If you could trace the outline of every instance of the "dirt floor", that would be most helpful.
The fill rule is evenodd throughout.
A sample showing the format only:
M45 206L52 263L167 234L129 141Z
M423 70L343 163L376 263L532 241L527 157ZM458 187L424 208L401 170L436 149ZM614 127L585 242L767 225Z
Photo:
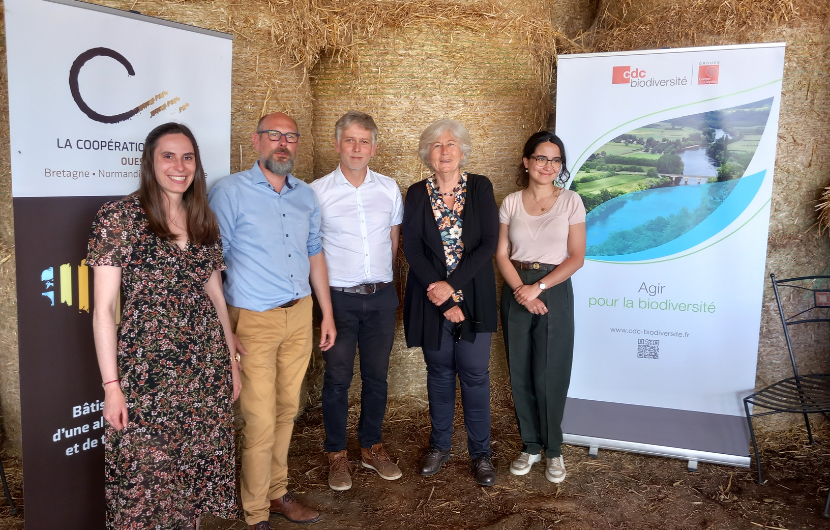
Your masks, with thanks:
M529 475L514 478L508 471L509 462L521 448L508 397L499 398L494 391L493 451L499 474L495 487L479 488L471 478L460 408L457 412L452 459L433 477L420 477L413 468L428 443L429 425L428 412L404 403L390 403L384 431L385 444L404 472L404 478L393 482L383 480L373 472L356 467L353 489L338 494L327 487L327 469L322 451L323 430L320 406L307 409L298 420L290 457L291 488L298 498L324 512L320 522L311 528L340 529L388 529L403 530L472 528L492 530L601 529L797 529L830 528L830 520L821 517L830 484L830 428L825 421L816 431L817 445L808 445L804 427L759 436L766 483L758 486L753 470L701 464L697 473L688 472L684 461L601 450L597 459L590 458L586 448L566 446L564 452L568 477L559 487L545 481L543 464L536 464ZM21 462L3 457L13 496L22 514L13 517L4 499L0 498L0 529L22 529L25 515ZM243 530L243 522L205 518L203 530ZM276 516L270 520L275 529L298 527ZM348 448L353 463L359 463L359 445L354 439ZM350 418L350 434L355 438L357 413L353 407Z

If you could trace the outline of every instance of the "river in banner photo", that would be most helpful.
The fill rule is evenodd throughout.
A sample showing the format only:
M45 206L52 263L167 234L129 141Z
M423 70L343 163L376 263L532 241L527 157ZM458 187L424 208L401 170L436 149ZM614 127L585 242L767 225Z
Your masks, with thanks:
M592 153L575 174L569 188L580 194L586 207L587 257L622 256L660 247L682 236L710 217L726 200L745 176L745 171L754 155L767 123L772 103L772 98L744 105L675 118L639 127L616 137ZM742 212L738 211L731 215L717 217L725 226Z

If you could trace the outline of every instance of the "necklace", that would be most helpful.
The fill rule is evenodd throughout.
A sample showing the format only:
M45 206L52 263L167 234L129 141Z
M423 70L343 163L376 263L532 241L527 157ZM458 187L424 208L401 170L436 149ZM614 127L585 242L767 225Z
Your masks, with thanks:
M541 208L542 212L548 211L547 210L546 206L549 200L557 195L557 190L555 189L553 193L545 199L544 203L540 203L533 192L530 192L531 196L534 200Z

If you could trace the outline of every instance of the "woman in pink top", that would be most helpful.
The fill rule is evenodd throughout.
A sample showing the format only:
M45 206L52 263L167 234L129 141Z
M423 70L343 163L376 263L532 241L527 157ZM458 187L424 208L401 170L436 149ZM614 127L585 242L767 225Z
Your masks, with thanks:
M562 435L561 425L570 378L573 355L574 331L573 292L570 277L583 265L586 247L585 211L580 195L563 188L569 178L562 141L555 134L544 131L532 135L525 144L517 182L524 189L506 196L500 209L500 223L496 262L504 278L501 306L501 317L517 420L523 444L522 453L511 463L510 470L513 475L527 475L533 464L541 460L543 448L547 457L546 479L557 484L567 476L561 451Z

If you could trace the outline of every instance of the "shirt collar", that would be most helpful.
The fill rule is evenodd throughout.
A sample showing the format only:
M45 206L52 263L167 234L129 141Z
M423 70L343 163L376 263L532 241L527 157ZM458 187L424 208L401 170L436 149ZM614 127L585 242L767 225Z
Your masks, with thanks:
M341 165L339 163L334 172L334 177L335 181L338 185L343 184L347 184L353 186L346 178L341 169ZM373 171L367 167L367 173L365 178L362 184L374 182L372 177Z
M253 166L251 170L253 184L265 184L270 186L270 183L267 179L259 164L259 161L256 161ZM293 189L296 185L296 179L293 175L289 173L286 177L286 185L289 190Z

